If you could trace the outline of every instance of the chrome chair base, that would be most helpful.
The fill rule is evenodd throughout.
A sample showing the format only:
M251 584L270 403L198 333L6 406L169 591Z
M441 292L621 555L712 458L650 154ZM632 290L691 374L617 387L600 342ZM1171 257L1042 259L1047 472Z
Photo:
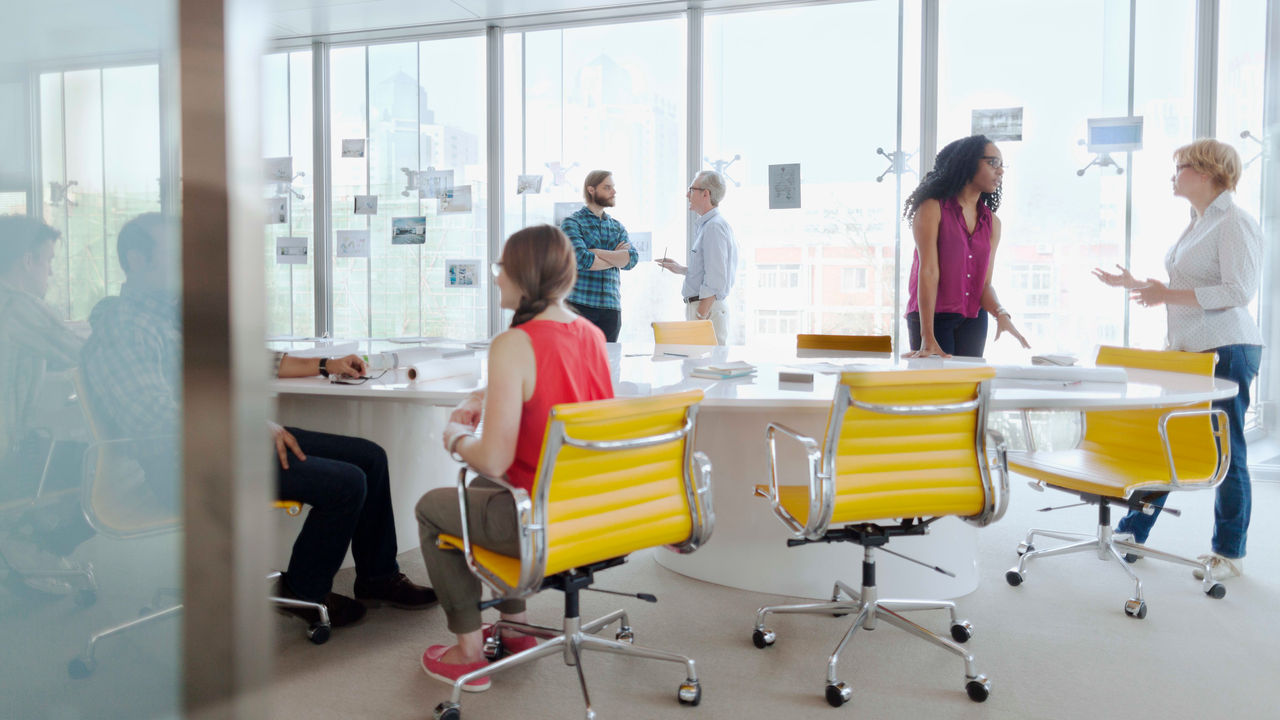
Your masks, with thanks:
M973 627L968 621L958 619L955 602L911 599L879 599L876 584L865 583L859 592L842 582L838 581L834 584L831 601L788 605L764 606L758 609L752 638L756 648L765 649L776 641L776 633L765 626L765 618L770 614L815 614L839 617L849 614L857 614L854 621L830 655L827 662L826 698L831 705L839 707L851 698L852 688L837 678L837 667L840 656L858 629L874 630L879 619L912 635L960 656L965 662L965 689L970 698L977 702L986 701L990 691L990 679L977 671L973 655L961 644L973 636ZM949 614L951 639L945 638L906 618L902 613L923 610L946 610ZM864 577L874 578L874 547L864 547ZM849 600L840 600L842 593Z
M183 607L180 602L154 611L151 607L144 607L140 612L140 617L96 632L90 638L84 650L68 663L68 675L74 679L87 678L96 668L95 652L98 642L106 638L177 614ZM157 591L152 604L156 604L165 595L171 592L176 595L176 591Z
M308 639L314 644L323 644L329 639L331 632L331 625L326 604L291 598L286 598L270 594L267 599L274 605L281 608L291 607L296 608L309 608L317 611L319 618L318 622L311 623L306 631ZM279 571L275 571L267 575L268 582L280 579L283 573Z
M596 718L581 663L584 651L596 651L685 664L687 677L679 687L677 697L681 704L698 705L702 697L694 660L679 654L631 644L634 636L625 611L618 610L583 625L578 617L565 617L563 630L501 620L494 624L491 643L486 646L486 654L500 653L501 628L508 628L546 641L535 647L497 660L484 668L460 677L454 682L450 699L437 705L433 714L434 720L461 720L460 700L463 686L472 679L489 676L559 653L566 664L576 669L586 708L585 717L589 720ZM620 623L614 641L595 636L614 622Z
M1139 619L1145 618L1147 611L1141 580L1128 565L1143 557L1202 569L1206 574L1201 582L1203 591L1212 598L1220 599L1226 595L1225 585L1212 579L1207 562L1168 553L1122 538L1117 538L1111 527L1109 506L1105 500L1099 504L1099 521L1095 535L1042 529L1031 529L1017 549L1020 557L1017 565L1006 572L1006 580L1010 586L1018 587L1026 579L1028 564L1035 559L1092 551L1102 561L1116 563L1129 577L1134 584L1134 594L1123 604L1126 615ZM1037 549L1034 542L1037 537L1066 541L1068 544L1046 549Z

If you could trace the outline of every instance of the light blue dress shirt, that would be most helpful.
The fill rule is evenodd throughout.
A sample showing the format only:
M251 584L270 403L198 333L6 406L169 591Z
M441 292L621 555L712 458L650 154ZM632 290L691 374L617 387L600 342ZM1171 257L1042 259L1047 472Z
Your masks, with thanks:
M732 229L716 207L696 220L694 241L688 258L687 271L682 289L683 298L688 298L696 296L700 298L713 297L723 300L727 298L733 286L738 266L738 249Z

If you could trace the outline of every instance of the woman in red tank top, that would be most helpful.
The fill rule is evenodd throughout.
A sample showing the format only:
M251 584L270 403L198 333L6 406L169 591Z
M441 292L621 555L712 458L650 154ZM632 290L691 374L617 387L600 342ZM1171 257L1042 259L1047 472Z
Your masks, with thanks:
M593 324L571 311L564 301L576 282L576 261L570 241L557 227L543 225L523 229L508 238L500 262L494 264L502 308L515 310L510 329L495 337L489 348L488 387L476 393L454 410L443 434L445 448L482 473L496 477L505 475L510 484L531 491L550 409L556 404L613 398L603 333ZM452 684L458 676L485 666L480 610L481 584L469 571L461 552L438 549L436 540L441 533L461 535L461 521L456 488L450 487L427 492L416 506L424 562L457 642L454 646L432 645L422 656L422 668L431 676ZM493 483L477 479L468 490L470 540L475 544L512 556L519 555L518 526L511 494ZM524 600L506 600L497 606L504 619L526 623ZM533 637L504 635L502 641L509 651L519 651L535 645ZM490 680L483 678L463 686L471 692L487 689ZM473 432L483 416L485 428L482 438Z

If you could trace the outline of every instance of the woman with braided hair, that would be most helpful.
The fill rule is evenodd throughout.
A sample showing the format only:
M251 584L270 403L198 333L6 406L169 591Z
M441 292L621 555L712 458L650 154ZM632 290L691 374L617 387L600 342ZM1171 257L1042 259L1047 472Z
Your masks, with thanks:
M1000 204L1004 165L1000 150L983 135L976 135L949 143L938 153L934 167L907 199L904 213L911 225L916 245L909 282L909 297L906 316L911 350L907 357L983 356L987 333L987 312L997 317L996 340L1006 331L1026 346L1030 346L1012 323L1010 313L1001 305L991 284L995 255L1001 236L1000 220L994 215Z
M488 387L475 393L454 410L443 434L445 449L483 474L507 479L508 483L531 492L549 412L553 405L613 398L603 331L573 311L564 302L576 282L576 259L571 242L561 230L548 224L519 230L506 241L501 260L493 265L502 308L515 310L510 329L495 337L489 348ZM439 534L461 535L462 524L456 488L430 490L416 505L423 558L457 644L429 646L421 660L426 674L451 684L461 675L486 666L483 647L485 631L480 616L481 584L470 572L461 552L437 547ZM509 556L519 556L518 527L512 495L497 485L478 478L468 489L470 542ZM504 600L498 607L503 619L526 623L524 600ZM501 641L508 651L517 652L535 645L534 637L504 634ZM467 682L463 690L478 692L490 687L488 677ZM485 429L482 438L474 432L483 416Z

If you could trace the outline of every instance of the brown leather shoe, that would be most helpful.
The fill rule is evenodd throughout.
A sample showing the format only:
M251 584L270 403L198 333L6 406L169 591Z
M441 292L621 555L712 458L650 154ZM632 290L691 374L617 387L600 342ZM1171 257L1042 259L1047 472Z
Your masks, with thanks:
M425 609L434 605L439 601L433 589L415 584L403 573L397 573L389 577L371 581L357 577L353 587L356 598L376 606L385 603L397 608L414 610Z

